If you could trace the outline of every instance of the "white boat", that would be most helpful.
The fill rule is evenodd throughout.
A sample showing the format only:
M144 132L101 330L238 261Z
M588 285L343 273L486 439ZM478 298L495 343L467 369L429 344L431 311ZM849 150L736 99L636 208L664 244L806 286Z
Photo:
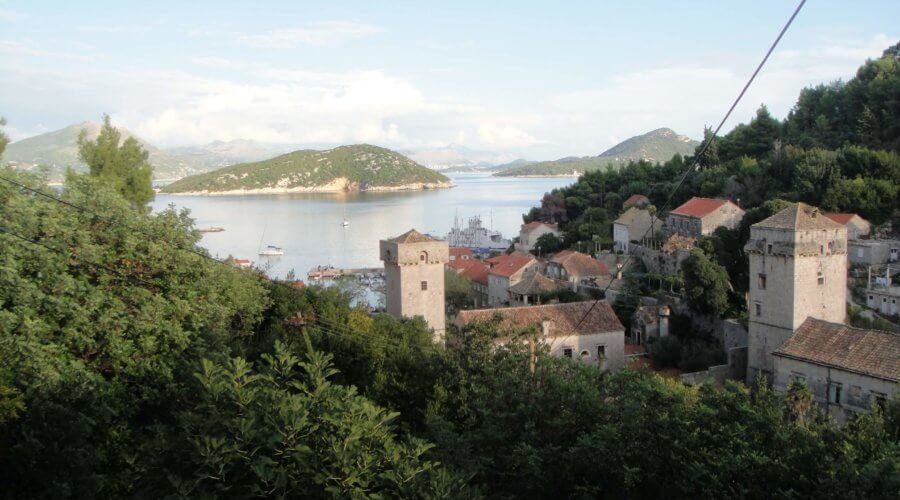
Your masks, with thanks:
M475 249L483 249L489 251L504 251L508 249L512 243L509 239L505 239L500 232L483 227L480 216L469 217L467 227L464 228L460 226L458 218L455 218L454 226L448 234L446 238L450 247L465 247Z
M261 249L258 254L261 256L280 256L284 254L284 252L281 247L274 246L269 244L265 249Z
M346 206L344 206L343 213L343 218L342 227L347 228L345 227L349 227L350 224L347 218L346 211Z

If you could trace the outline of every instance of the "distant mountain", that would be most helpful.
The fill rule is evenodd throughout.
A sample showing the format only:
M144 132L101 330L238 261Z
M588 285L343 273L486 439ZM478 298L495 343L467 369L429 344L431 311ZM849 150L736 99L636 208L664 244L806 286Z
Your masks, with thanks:
M300 150L263 161L234 165L206 173L185 178L165 186L162 191L166 193L221 194L254 194L304 192L332 192L365 190L378 191L408 190L452 187L452 182L442 174L429 169L394 151L372 145L350 145L322 151Z
M165 150L172 156L203 169L209 170L242 163L260 161L278 155L283 154L295 149L285 145L266 144L247 139L236 139L229 141L215 141L208 144L197 146L184 146Z
M520 158L508 163L496 165L483 165L483 164L475 166L458 166L441 169L440 172L445 173L467 173L490 172L499 172L513 168L521 167L533 164L538 162L522 159Z
M518 155L507 153L497 153L472 149L456 144L451 144L445 147L401 151L416 162L431 168L441 170L456 167L469 167L482 168L510 162L516 159Z
M585 157L568 157L557 160L535 163L530 165L508 169L494 174L498 176L513 176L570 175L581 174L587 171L619 165L632 161L643 160L654 162L662 162L668 160L676 154L687 155L693 154L699 143L685 136L680 135L668 128L661 128L642 135L632 137L603 152L599 156Z
M42 165L49 167L50 180L62 180L67 168L71 167L77 171L85 171L86 167L78 157L77 139L82 130L86 130L88 139L95 140L99 134L102 124L91 121L86 121L61 129L11 143L7 148L2 160L4 164L9 163L23 170L35 170L37 166ZM197 166L186 160L172 155L146 142L125 129L118 127L124 139L134 136L149 154L149 159L154 168L153 178L158 179L179 178L198 171Z

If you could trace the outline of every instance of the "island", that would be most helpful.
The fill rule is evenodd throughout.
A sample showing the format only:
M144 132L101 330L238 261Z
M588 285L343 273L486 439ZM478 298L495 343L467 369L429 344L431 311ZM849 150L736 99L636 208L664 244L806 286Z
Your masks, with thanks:
M299 150L262 161L238 164L209 172L184 178L162 188L161 193L183 195L218 195L349 192L360 191L396 191L447 188L455 186L452 181L440 173L427 168L397 152L373 145L362 144L342 146L326 150Z

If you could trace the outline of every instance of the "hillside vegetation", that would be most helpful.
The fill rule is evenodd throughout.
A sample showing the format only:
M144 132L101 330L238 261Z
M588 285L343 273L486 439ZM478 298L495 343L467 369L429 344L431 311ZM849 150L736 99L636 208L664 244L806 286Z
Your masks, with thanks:
M62 180L68 167L80 173L87 171L87 166L79 159L78 146L78 136L84 130L88 140L96 140L103 124L92 121L85 121L61 129L25 139L9 144L2 159L3 164L11 163L20 170L38 172L45 168L47 178L52 181ZM123 141L133 136L149 154L149 160L153 168L153 178L160 179L178 178L197 172L197 166L185 159L174 156L146 142L125 129L119 128Z
M203 174L192 176L170 184L162 190L167 193L248 191L309 190L332 191L368 189L389 189L412 185L423 187L445 187L450 185L449 179L443 175L420 165L399 153L380 147L368 145L350 145L322 151L300 150L263 161L235 165Z
M617 166L640 160L655 162L667 161L677 154L682 155L690 155L699 143L668 128L661 128L641 135L632 137L594 157L569 157L551 161L540 162L504 170L494 175L499 176L560 175L570 175L574 172L580 173Z

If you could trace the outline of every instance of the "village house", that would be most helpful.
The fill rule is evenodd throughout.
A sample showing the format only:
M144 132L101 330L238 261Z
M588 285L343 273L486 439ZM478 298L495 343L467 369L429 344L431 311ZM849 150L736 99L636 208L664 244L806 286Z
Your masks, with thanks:
M808 386L816 402L838 421L844 421L860 412L868 411L873 403L883 406L900 392L900 334L882 331L855 328L841 324L808 317L794 333L773 353L775 374L774 387L784 393L793 381L800 382Z
M892 240L880 240L859 239L857 240L848 240L848 258L851 264L876 266L900 261L900 241Z
M467 260L454 260L447 263L447 268L470 280L474 306L477 307L486 307L488 303L488 272L491 265L478 259L469 259Z
M509 287L509 302L511 306L540 305L544 294L551 293L568 287L567 283L554 280L538 272L529 273L519 282Z
M653 242L649 242L645 245L631 244L632 254L639 256L648 272L662 274L668 276L677 276L680 272L682 263L691 255L691 251L696 245L696 238L673 234L662 245L654 246Z
M463 261L470 260L475 258L472 249L467 247L449 247L449 262L459 261Z
M669 320L671 311L668 305L641 305L636 309L632 319L630 343L637 345L641 345L646 344L649 340L667 336L669 333Z
M628 208L628 209L614 221L613 228L613 237L616 251L625 253L629 253L629 245L631 241L641 241L645 238L651 237L657 232L661 231L664 223L648 210L635 207ZM651 232L651 224L653 228Z
M895 316L900 315L900 307L898 307L898 301L900 301L900 287L892 286L889 283L884 286L879 286L871 287L866 290L866 305L870 308L875 310L884 315Z
M666 224L668 233L697 238L712 234L718 227L725 227L731 229L737 228L744 215L744 211L730 200L694 197L670 212Z
M395 238L379 241L380 259L384 262L386 307L388 314L400 317L423 317L433 332L435 342L443 343L445 328L445 305L444 274L445 266L449 261L449 251L447 242L435 239L413 229Z
M610 271L604 263L583 253L571 250L564 250L557 253L548 261L545 273L549 278L568 282L571 289L576 292L583 282L592 278L610 278Z
M607 301L588 301L505 308L461 311L453 323L460 329L472 323L493 321L499 315L500 322L499 327L502 332L519 333L531 329L534 336L526 335L518 340L524 342L535 338L554 356L573 358L611 370L616 370L625 366L624 343L624 327ZM506 338L497 342L503 345L512 339Z
M537 265L537 260L531 255L520 253L514 253L509 255L501 255L487 260L490 266L488 273L488 305L492 307L507 305L509 301L509 288L518 283L525 277L525 273L533 266Z
M633 194L627 199L623 202L622 207L624 211L631 207L637 207L639 208L644 207L650 204L650 200L644 195L640 194Z
M552 234L559 238L563 235L558 228L557 223L547 223L539 221L534 221L522 225L519 236L519 240L515 246L516 251L524 253L529 253L534 249L538 239L545 234Z
M834 221L847 227L847 234L848 240L858 240L868 236L871 232L871 223L856 214L850 213L824 213L825 216Z

